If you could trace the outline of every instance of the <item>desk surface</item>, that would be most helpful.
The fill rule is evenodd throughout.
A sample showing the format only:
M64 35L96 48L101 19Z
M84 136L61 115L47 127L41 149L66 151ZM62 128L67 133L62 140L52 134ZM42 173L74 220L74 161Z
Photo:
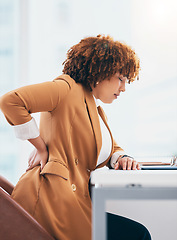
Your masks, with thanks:
M96 186L119 186L123 187L126 186L137 185L145 187L177 187L177 172L176 170L170 171L172 170L145 170L147 171L141 170L125 170L127 171L119 170L115 170L99 169L94 171L93 171L91 175L91 184L95 185Z

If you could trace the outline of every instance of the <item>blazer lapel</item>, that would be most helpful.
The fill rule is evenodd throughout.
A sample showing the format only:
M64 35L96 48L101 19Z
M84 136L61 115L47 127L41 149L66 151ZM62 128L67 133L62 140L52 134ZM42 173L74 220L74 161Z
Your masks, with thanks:
M92 126L95 138L97 149L97 160L99 155L101 149L102 143L102 137L101 132L99 119L98 112L93 96L91 92L87 90L85 90L85 101L87 106L88 112Z

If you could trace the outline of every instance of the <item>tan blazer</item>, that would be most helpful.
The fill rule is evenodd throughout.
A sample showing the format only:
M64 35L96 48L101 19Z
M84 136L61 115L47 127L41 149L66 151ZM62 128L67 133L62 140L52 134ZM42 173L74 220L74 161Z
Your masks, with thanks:
M26 209L37 221L43 225L46 229L54 238L64 240L91 240L91 200L89 195L88 186L91 171L96 168L98 158L102 143L102 139L98 114L95 102L93 98L92 93L85 89L81 84L77 84L74 80L67 75L61 75L52 82L47 82L24 87L18 89L4 95L1 99L0 105L3 112L8 121L12 125L23 124L31 119L31 113L37 112L41 112L40 129L40 134L48 147L49 153L49 160L41 172L38 166L24 174L20 179L13 192L12 197ZM101 167L107 164L114 151L123 150L116 145L112 138L113 144L112 151L108 159L97 167ZM103 110L99 107L99 113L108 128Z

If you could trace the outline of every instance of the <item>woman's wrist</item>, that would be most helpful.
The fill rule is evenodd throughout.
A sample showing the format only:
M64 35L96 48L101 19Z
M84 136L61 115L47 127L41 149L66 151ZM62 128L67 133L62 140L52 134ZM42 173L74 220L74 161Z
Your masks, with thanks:
M41 152L46 151L47 151L47 147L44 141L41 137L40 135L36 138L32 139L28 139L28 140L37 150Z

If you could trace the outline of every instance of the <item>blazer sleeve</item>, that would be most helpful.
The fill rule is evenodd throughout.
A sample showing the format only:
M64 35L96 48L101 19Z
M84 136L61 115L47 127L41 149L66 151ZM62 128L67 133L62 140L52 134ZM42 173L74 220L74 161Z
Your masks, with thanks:
M113 140L113 153L121 151L119 152L123 152L124 150L119 146L118 145L114 139Z
M30 114L32 113L50 111L52 112L60 103L65 97L68 93L70 89L70 85L67 81L63 80L57 80L53 80L55 81L31 85L19 88L3 95L0 99L0 107L6 118L8 122L12 125L18 125L23 124L30 121L32 118Z

